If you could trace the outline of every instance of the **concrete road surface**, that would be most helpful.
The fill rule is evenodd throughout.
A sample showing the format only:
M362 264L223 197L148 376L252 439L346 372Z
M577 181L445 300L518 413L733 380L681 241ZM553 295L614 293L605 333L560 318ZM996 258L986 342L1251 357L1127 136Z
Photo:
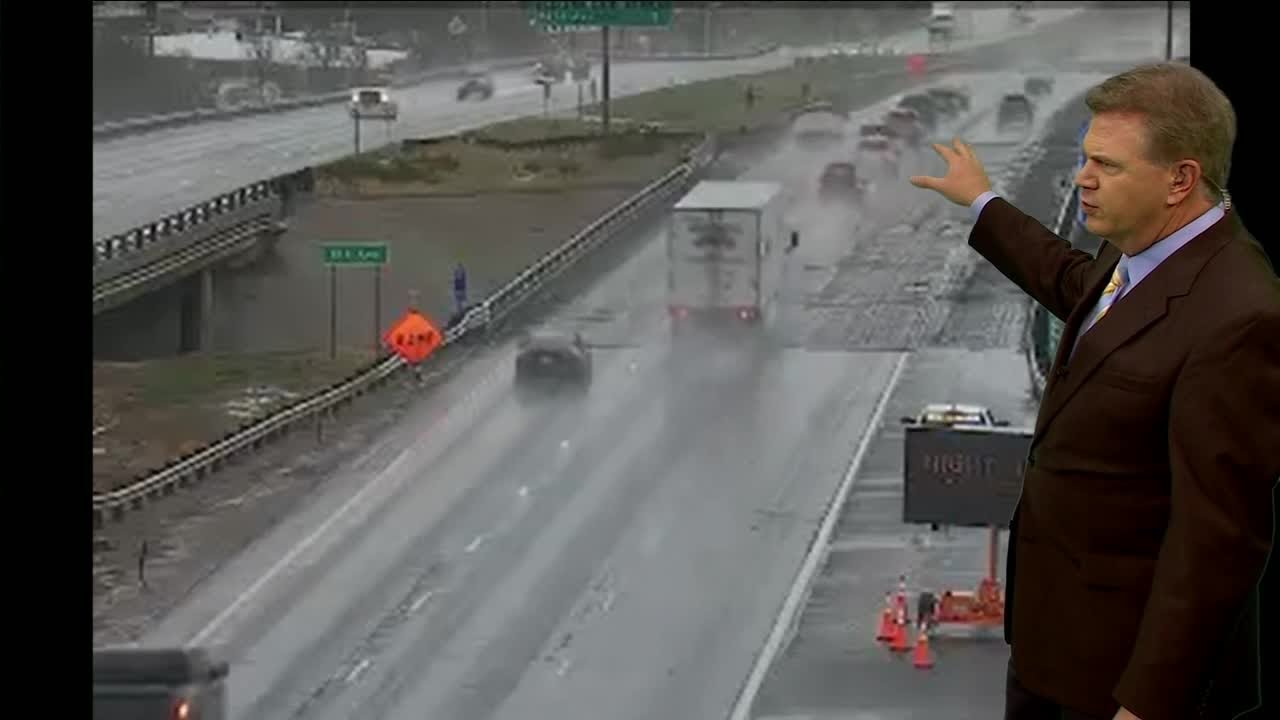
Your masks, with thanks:
M833 720L840 718L986 720L1003 716L1004 665L1009 652L998 631L975 634L948 629L930 639L935 667L925 671L912 666L912 653L894 654L874 639L886 592L896 589L899 576L906 575L912 616L920 589L974 591L987 569L989 534L985 530L961 528L931 532L928 527L902 525L902 457L904 432L897 418L916 414L925 403L947 401L983 404L1016 426L1030 426L1034 420L1024 356L1014 346L972 350L964 348L921 349L912 354L865 459L854 478L852 492L840 515L825 565L814 585L794 638L775 661L750 714L758 720ZM1006 533L1000 534L998 577L1002 577Z

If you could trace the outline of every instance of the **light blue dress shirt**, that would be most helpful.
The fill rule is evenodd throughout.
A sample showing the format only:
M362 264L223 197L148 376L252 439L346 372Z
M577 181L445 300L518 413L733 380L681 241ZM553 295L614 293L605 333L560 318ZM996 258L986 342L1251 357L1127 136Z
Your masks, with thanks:
M1127 283L1118 291L1118 295L1112 301L1113 305L1121 300L1162 262L1193 239L1224 217L1226 211L1221 203L1211 208L1193 221L1134 256L1122 255L1118 264L1123 266L1127 273ZM987 191L978 196L970 206L975 223L987 203L999 195L993 191ZM1076 346L1081 338L1093 325L1086 325L1076 337ZM1089 316L1091 320L1097 315L1101 301L1100 297ZM1072 347L1072 356L1076 348Z

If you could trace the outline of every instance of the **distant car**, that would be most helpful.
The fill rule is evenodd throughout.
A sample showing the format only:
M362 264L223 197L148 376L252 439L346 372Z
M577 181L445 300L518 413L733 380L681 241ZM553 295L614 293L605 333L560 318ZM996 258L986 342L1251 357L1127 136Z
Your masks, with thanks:
M474 97L484 100L490 99L494 93L494 83L492 78L489 74L481 72L473 72L467 76L457 90L457 101L464 101Z
M991 427L1004 427L1009 425L1009 421L999 419L986 407L973 404L935 403L926 405L916 417L901 417L901 424L943 427L968 426Z
M997 127L999 131L1014 130L1025 130L1029 129L1034 119L1034 107L1031 101L1024 93L1011 93L1005 95L998 106L997 115Z
M912 109L899 107L891 110L885 115L885 124L909 145L913 147L917 146L922 142L925 133L918 114Z
M851 162L834 162L828 164L824 169L819 180L819 195L824 198L849 199L861 199L866 189L866 181L858 175L855 164Z
M884 137L869 137L859 140L857 147L857 153L861 159L859 163L862 167L877 166L892 176L897 176L899 172L899 153L893 141Z
M1037 76L1027 77L1024 83L1024 91L1029 96L1043 96L1052 93L1054 84L1052 77Z
M945 87L935 87L928 90L926 94L936 105L944 110L948 115L958 115L969 111L969 99L967 95L956 89Z
M349 110L353 117L364 119L375 119L396 120L398 116L398 104L392 100L388 91L385 87L369 87L353 89L349 106Z
M876 138L889 140L893 143L901 143L906 142L900 133L888 124L882 122L880 123L864 123L859 128L858 134L860 139Z
M926 94L911 94L899 99L897 107L913 111L922 125L931 131L936 129L939 118L939 114L935 101Z
M577 391L584 392L590 387L592 379L592 356L581 335L553 330L539 330L526 335L520 339L515 367L515 379L517 390L522 393L537 392Z
M859 127L859 138L866 138L883 137L895 140L900 139L899 134L893 127L883 122L865 123Z

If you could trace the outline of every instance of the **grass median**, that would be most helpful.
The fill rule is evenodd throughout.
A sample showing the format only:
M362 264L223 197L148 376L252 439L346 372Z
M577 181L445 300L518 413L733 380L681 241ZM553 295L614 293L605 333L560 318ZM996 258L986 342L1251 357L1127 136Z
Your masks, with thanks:
M304 208L292 222L296 255L311 263L315 240L328 234L356 237L372 234L393 244L392 257L426 274L404 281L420 292L428 313L442 321L448 310L450 268L460 260L468 266L473 299L493 289L613 205L677 164L707 131L751 130L774 123L811 100L841 101L851 75L865 70L865 64L838 60L666 88L622 98L613 103L614 132L604 138L589 106L582 117L532 117L500 123L454 138L396 145L317 168L317 207ZM117 488L252 421L340 380L370 359L369 350L342 349L334 362L323 352L273 353L243 352L217 356L198 355L127 364L95 363L94 491ZM403 297L389 275L383 288L389 299ZM268 286L254 303L277 303ZM339 333L343 338L370 337L358 329ZM306 294L307 285L274 291ZM364 296L354 286L348 296Z

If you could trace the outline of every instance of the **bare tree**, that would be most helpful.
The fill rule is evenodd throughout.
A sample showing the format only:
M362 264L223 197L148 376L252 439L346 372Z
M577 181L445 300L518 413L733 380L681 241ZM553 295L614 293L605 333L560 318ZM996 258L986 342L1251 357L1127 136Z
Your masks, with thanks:
M268 76L275 62L276 44L275 38L265 33L260 33L253 36L247 43L252 61L254 71L253 76L256 81L259 92L265 95L265 90Z
M308 31L306 35L309 59L319 64L321 69L328 70L338 65L342 59L343 45L341 37L331 29L321 28Z

